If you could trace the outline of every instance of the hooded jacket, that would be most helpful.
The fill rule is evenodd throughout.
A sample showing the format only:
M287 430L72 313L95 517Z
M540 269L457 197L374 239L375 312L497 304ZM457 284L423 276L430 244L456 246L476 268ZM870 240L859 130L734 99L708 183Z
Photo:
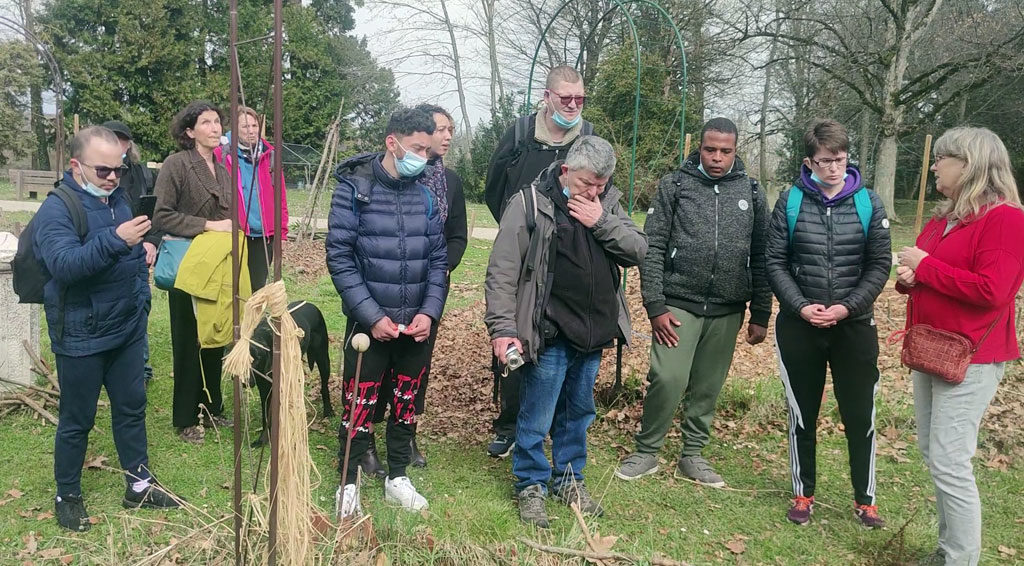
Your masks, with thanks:
M742 161L737 157L731 170L718 179L711 179L698 169L700 152L694 151L679 169L662 178L644 228L648 236L649 248L641 270L642 296L649 317L653 318L668 312L667 305L683 309L698 316L719 316L745 311L749 300L750 323L767 326L771 311L771 293L765 269L765 252L768 215L765 196L755 181L747 175Z
M802 174L793 187L783 192L776 203L769 226L767 261L769 281L784 313L799 316L800 310L811 304L820 304L824 306L843 305L850 311L846 321L873 317L873 305L889 277L892 265L892 256L889 224L882 201L874 192L869 191L872 207L872 214L866 236L852 196L862 187L860 172L854 167L848 167L845 187L834 197L828 200L811 179L809 169L802 165ZM786 208L790 192L796 190L804 193L791 242Z
M529 209L522 190L511 197L501 220L499 230L489 260L485 282L486 315L485 321L491 338L514 337L519 339L524 349L524 359L535 362L544 345L541 326L545 316L550 285L548 275L552 237L556 237L555 204L540 190L547 178L560 168L561 162L557 160L525 190L530 192L535 206ZM647 239L619 203L621 192L609 183L600 200L604 211L592 229L593 235L613 261L621 267L639 265L647 251ZM621 336L629 343L632 332L624 292L620 285L617 291L618 309L617 323ZM532 231L528 227L528 215L532 215L536 223Z
M274 190L271 170L275 148L264 140L260 140L262 150L257 154L256 161L253 165L256 171L256 183L259 188L257 204L262 222L262 235L267 236L273 236L277 230L274 221ZM242 174L238 175L238 212L240 224L246 235L250 235L251 228L247 220L247 203L244 195ZM283 171L280 176L280 184L282 189L280 202L281 206L282 237L287 239L289 219ZM214 156L217 161L223 163L230 174L235 161L230 154L230 145L217 147L214 151Z
M366 153L347 159L338 166L334 175L338 183L333 193L326 246L326 262L335 286L342 299L344 314L367 329L386 316L396 324L408 325L416 314L426 314L436 322L441 318L447 293L446 274L448 267L445 241L439 216L426 186L419 182L419 177L395 179L382 166L383 153Z
M76 357L87 356L121 347L142 338L146 332L150 294L148 279L149 273L142 245L129 246L116 232L116 227L134 217L124 188L117 188L105 202L84 191L68 171L61 182L71 188L81 200L86 214L88 231L84 239L80 239L75 229L70 212L60 198L55 195L47 196L36 215L37 229L34 241L34 253L43 261L52 278L44 287L44 306L52 348L55 354ZM63 331L59 333L58 314L63 293Z

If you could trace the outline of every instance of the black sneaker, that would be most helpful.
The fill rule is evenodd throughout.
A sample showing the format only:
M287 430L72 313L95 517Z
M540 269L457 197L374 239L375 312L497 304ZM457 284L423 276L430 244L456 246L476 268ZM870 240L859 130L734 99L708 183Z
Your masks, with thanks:
M513 436L499 435L495 436L487 448L488 455L495 458L505 458L511 454L515 446L515 440Z
M58 524L62 527L69 530L77 532L83 532L87 531L91 528L91 524L82 496L63 495L65 496L59 496L55 503L55 511Z
M135 492L129 484L126 489L122 503L123 507L130 509L144 508L153 509L170 509L180 507L180 500L168 492L154 480L148 487L141 492Z

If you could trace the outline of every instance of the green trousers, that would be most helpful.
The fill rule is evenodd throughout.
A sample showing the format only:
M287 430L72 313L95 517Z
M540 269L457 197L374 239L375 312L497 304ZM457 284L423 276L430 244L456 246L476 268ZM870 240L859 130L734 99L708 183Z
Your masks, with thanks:
M649 384L644 401L641 431L635 436L636 450L641 453L656 454L663 445L674 416L685 394L685 415L682 426L684 442L681 456L697 456L710 440L710 428L718 396L725 382L735 349L736 338L744 318L743 312L717 317L699 317L679 308L669 307L670 312L683 324L675 329L680 339L676 347L670 347L652 342L648 380Z

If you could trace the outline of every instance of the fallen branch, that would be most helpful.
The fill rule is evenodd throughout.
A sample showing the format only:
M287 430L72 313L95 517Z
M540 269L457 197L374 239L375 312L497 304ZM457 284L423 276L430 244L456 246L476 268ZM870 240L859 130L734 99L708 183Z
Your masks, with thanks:
M33 365L32 370L46 379L59 394L60 390L59 384L53 371L33 350L28 340L26 339L22 341L24 348L29 355Z
M595 547L593 539L577 502L573 501L570 506L583 532L587 546L591 552L598 552L598 549ZM595 559L597 564L600 566L606 566L606 563L600 559Z
M21 393L18 393L14 396L24 404L37 412L41 416L52 424L56 426L58 423L57 419L49 412L33 400Z
M4 378L0 378L0 382L6 383L20 387L24 387L36 392L40 393L59 399L59 392L49 389L47 389L30 384L27 385L8 380Z
M541 544L520 536L518 540L527 546L541 552L571 556L594 560L604 560L629 562L634 564L643 563L648 563L654 566L690 566L688 563L676 561L668 558L664 558L655 556L649 559L631 556L616 552L597 552L583 551L574 549Z

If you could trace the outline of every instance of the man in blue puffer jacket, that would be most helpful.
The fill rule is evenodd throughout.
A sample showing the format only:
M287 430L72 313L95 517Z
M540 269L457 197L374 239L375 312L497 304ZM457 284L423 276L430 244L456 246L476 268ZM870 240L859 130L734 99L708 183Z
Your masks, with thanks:
M141 243L151 224L145 215L133 218L128 198L117 182L127 169L122 162L120 145L113 131L99 126L83 129L72 141L70 167L61 180L81 201L87 220L87 234L80 240L69 209L57 195L47 197L37 213L34 250L52 277L44 286L44 308L61 391L58 425L55 438L54 469L57 487L56 514L59 525L74 531L85 531L91 526L82 498L81 479L89 432L93 427L101 385L106 388L110 401L113 436L127 484L123 502L124 507L175 508L179 503L158 485L149 470L145 421L146 397L143 368L143 349L147 326L150 294L146 256Z
M369 426L378 401L392 404L386 430L389 475L385 482L385 498L412 512L428 507L426 499L418 493L404 472L410 461L415 418L414 401L431 355L430 329L441 317L447 293L447 251L437 205L421 180L436 123L430 114L416 109L400 109L390 117L385 134L385 152L358 155L340 164L334 176L338 181L332 200L326 248L327 264L336 288L340 294L347 320L344 371L345 410L339 431L339 468L345 465L343 453L349 431L354 428L347 472L335 494L338 518L353 517L361 512L356 491L357 462L361 461L370 441ZM351 344L351 336L358 331L371 335L371 345L364 355L358 391L353 387L357 354ZM391 374L394 387L389 391L380 391L383 376ZM358 395L355 414L350 414L352 395Z

